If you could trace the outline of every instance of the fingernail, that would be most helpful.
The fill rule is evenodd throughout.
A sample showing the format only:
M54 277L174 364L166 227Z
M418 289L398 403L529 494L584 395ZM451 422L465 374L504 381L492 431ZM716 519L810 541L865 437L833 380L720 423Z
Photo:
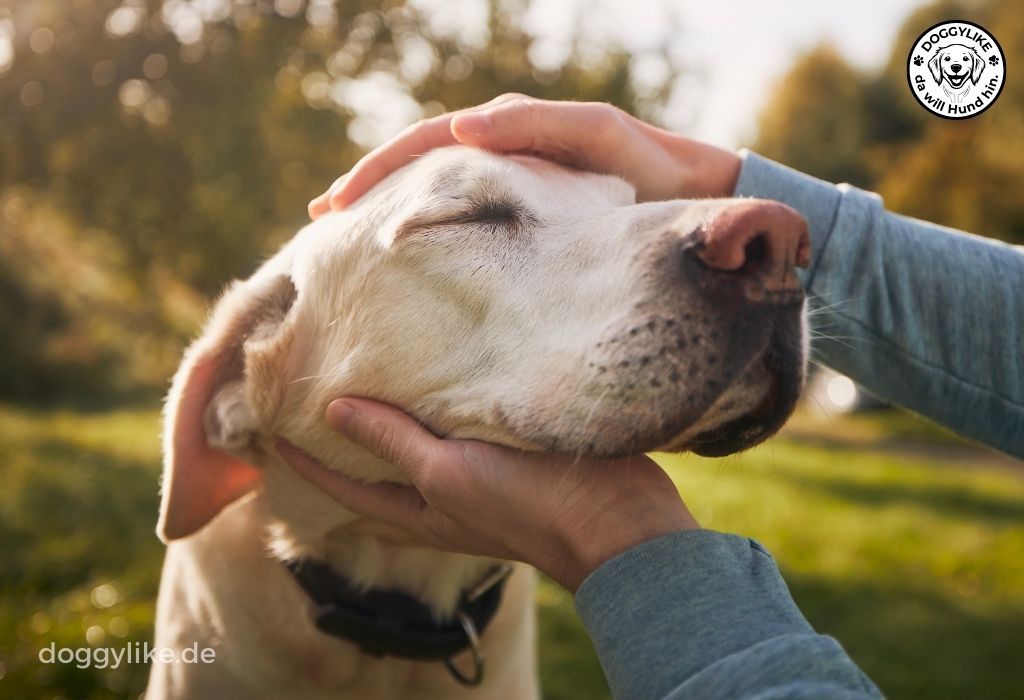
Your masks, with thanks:
M329 199L336 198L339 192L343 190L349 178L349 174L348 173L338 178L331 186L326 194Z
M331 402L327 407L325 417L328 424L332 429L338 432L345 432L350 425L356 414L355 407L349 402L343 399L339 399Z
M452 125L456 130L473 135L483 135L492 128L492 121L489 115L485 113L470 113L453 118Z

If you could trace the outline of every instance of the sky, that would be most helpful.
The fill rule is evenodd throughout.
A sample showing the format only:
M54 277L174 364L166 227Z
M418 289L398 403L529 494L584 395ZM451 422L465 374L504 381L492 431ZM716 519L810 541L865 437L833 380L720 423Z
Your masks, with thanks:
M691 67L697 76L680 85L664 117L665 126L731 149L750 141L755 132L756 119L776 80L786 73L796 57L823 41L831 41L848 61L859 68L876 69L884 65L901 24L914 9L928 3L917 0L858 0L850 4L824 0L533 0L525 21L529 29L554 45L574 25L591 37L621 41L628 48L641 51L666 40L675 60Z

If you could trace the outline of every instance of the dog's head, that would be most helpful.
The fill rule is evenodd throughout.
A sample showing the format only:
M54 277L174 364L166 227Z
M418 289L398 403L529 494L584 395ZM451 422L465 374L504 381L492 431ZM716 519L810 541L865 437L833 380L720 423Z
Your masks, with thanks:
M941 86L945 80L953 90L959 90L963 88L968 80L977 85L985 65L982 59L973 48L959 44L952 44L938 49L928 63L929 70L937 84Z
M331 509L273 456L271 439L282 435L334 468L365 479L401 479L395 470L334 435L322 422L326 403L342 394L375 398L403 407L440 435L481 439L524 448L607 458L655 450L687 450L719 456L752 446L773 433L790 414L803 381L806 350L803 296L794 270L809 254L804 220L781 204L756 200L677 201L636 204L634 190L621 179L572 171L535 158L498 156L462 147L435 151L389 177L356 205L309 225L251 278L230 288L218 305L204 335L190 348L174 381L167 407L162 535L169 539L193 533L223 506L265 478L282 482L269 491L303 495L302 509Z

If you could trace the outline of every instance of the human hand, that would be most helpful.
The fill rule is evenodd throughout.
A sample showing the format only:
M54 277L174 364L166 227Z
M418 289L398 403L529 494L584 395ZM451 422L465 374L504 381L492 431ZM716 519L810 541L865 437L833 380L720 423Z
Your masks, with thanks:
M348 174L338 179L329 190L309 203L309 214L314 219L328 212L345 208L393 171L433 148L460 143L499 152L529 153L579 169L617 175L634 185L639 201L702 197L727 197L733 194L741 163L736 153L676 135L641 121L608 104L539 100L515 93L503 95L483 105L420 121L363 157Z
M395 407L369 400L345 398L330 403L325 418L332 428L376 456L392 463L411 479L412 486L391 482L369 483L350 478L329 469L283 439L276 448L291 467L354 513L400 528L426 544L438 549L529 562L574 593L591 571L615 555L648 540L672 532L699 528L668 476L646 455L616 460L575 459L569 456L524 452L473 440L440 440Z

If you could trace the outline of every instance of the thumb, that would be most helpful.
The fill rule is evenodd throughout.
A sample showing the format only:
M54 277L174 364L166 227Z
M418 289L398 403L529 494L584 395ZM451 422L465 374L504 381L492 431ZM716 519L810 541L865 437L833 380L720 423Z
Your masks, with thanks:
M443 460L446 449L445 443L431 433L412 417L393 406L366 399L343 398L334 401L327 407L325 416L327 425L376 457L395 465L415 483L422 478L431 465Z
M415 532L421 529L420 523L425 503L422 497L414 487L390 482L369 483L349 477L329 468L305 452L284 439L278 438L275 445L277 451L287 464L301 476L317 486L344 507L358 514L394 525L409 532Z

